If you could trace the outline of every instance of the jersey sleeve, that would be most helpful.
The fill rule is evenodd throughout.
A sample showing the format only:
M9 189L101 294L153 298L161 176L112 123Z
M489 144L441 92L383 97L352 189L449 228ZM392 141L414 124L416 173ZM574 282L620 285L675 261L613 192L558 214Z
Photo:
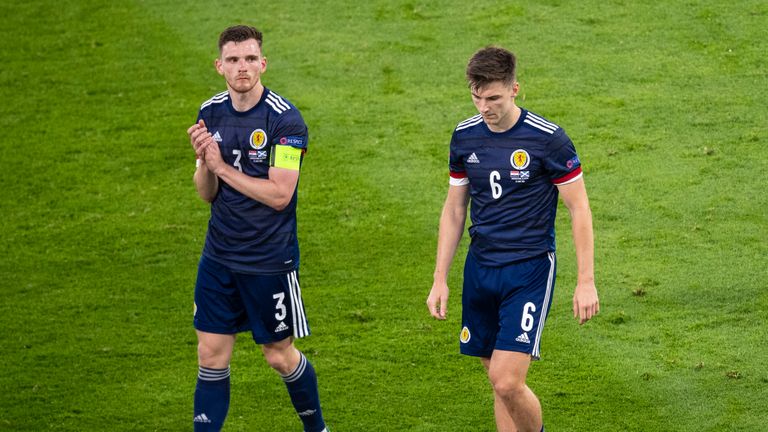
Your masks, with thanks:
M209 120L211 116L211 111L210 100L202 104L199 108L197 118L195 123L199 123L200 119L204 121L206 125L206 127L210 127Z
M455 132L451 140L449 158L449 184L452 186L461 186L469 184L469 180L467 174L464 163L459 154L456 143Z
M275 123L275 128L271 138L270 166L280 168L295 170L299 170L303 156L307 149L308 143L308 129L301 116L294 108L281 115Z
M562 132L554 137L550 144L552 149L549 155L544 161L546 170L549 174L551 182L556 185L562 185L570 183L577 180L582 177L582 171L581 164L573 143L565 133Z
M283 114L275 123L275 128L272 134L272 140L271 145L281 145L293 147L301 150L306 153L308 142L308 129L300 114L294 109Z

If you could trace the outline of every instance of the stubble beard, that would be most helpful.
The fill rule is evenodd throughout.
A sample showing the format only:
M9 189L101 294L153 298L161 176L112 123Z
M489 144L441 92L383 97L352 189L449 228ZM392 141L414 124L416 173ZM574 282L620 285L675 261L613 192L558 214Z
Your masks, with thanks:
M236 76L233 82L228 83L231 90L236 93L241 94L247 94L251 92L255 88L259 82L259 80L252 81L249 76L248 81L238 79Z

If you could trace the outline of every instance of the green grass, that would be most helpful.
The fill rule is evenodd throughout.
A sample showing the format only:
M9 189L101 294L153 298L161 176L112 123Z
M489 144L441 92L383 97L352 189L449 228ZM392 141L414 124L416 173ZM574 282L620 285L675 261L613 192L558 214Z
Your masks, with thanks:
M202 101L224 88L212 66L219 31L238 21L257 25L265 32L266 84L299 106L311 130L310 149L301 175L299 213L303 291L314 336L298 343L317 367L325 413L334 431L493 431L491 392L478 361L458 355L461 259L452 268L452 298L448 322L432 321L423 305L431 284L438 218L447 187L447 146L454 125L475 113L462 76L466 61L477 48L496 42L518 53L522 88L520 104L561 124L572 137L583 161L595 220L596 274L603 312L582 328L569 315L575 271L567 214L561 210L558 221L559 270L557 292L544 335L543 360L532 365L529 384L541 398L547 429L555 431L762 431L768 422L768 294L765 289L768 223L764 176L768 169L766 26L768 7L760 1L586 2L293 1L275 2L60 1L4 2L0 79L0 128L0 202L3 218L0 234L0 360L0 431L190 430L196 363L191 315L193 283L209 210L192 188L193 156L185 133ZM233 396L226 431L301 430L280 380L272 373L247 335L243 335L233 358Z

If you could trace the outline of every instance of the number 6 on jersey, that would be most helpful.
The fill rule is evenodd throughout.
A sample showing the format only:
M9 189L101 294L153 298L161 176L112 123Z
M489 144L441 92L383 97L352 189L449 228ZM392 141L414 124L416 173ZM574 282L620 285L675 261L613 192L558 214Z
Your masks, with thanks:
M531 314L531 312L536 312L536 308L535 304L531 302L527 302L524 306L523 311L521 322L521 327L523 331L527 332L532 330L534 323L534 318Z
M492 171L490 174L489 180L491 188L492 196L495 200L496 199L500 198L502 194L502 187L498 182L501 178L499 171Z

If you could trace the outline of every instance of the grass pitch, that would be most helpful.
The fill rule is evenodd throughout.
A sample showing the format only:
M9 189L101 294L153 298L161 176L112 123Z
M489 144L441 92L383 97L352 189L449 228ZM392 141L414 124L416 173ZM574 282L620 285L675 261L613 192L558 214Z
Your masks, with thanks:
M423 305L431 284L438 219L447 186L447 145L454 125L475 113L462 74L473 51L490 43L509 47L519 56L522 105L562 125L575 142L584 166L595 220L596 275L603 313L583 328L569 317L575 269L566 212L558 220L559 272L553 308L544 333L543 360L532 365L529 384L541 398L548 431L761 431L768 423L767 270L768 224L764 175L768 172L765 37L768 7L760 1L641 2L629 5L615 2L301 1L270 2L62 1L6 4L2 36L0 175L3 228L0 232L0 359L0 431L190 431L196 366L194 333L191 324L193 284L209 211L191 185L194 158L185 133L202 101L224 88L213 68L218 32L239 21L262 28L269 67L263 81L300 107L312 135L300 182L299 226L302 252L302 284L313 336L297 344L317 366L325 414L334 431L493 431L491 392L478 361L458 355L461 259L454 263L449 321L433 322ZM233 393L227 431L301 430L282 385L245 334L232 357Z

